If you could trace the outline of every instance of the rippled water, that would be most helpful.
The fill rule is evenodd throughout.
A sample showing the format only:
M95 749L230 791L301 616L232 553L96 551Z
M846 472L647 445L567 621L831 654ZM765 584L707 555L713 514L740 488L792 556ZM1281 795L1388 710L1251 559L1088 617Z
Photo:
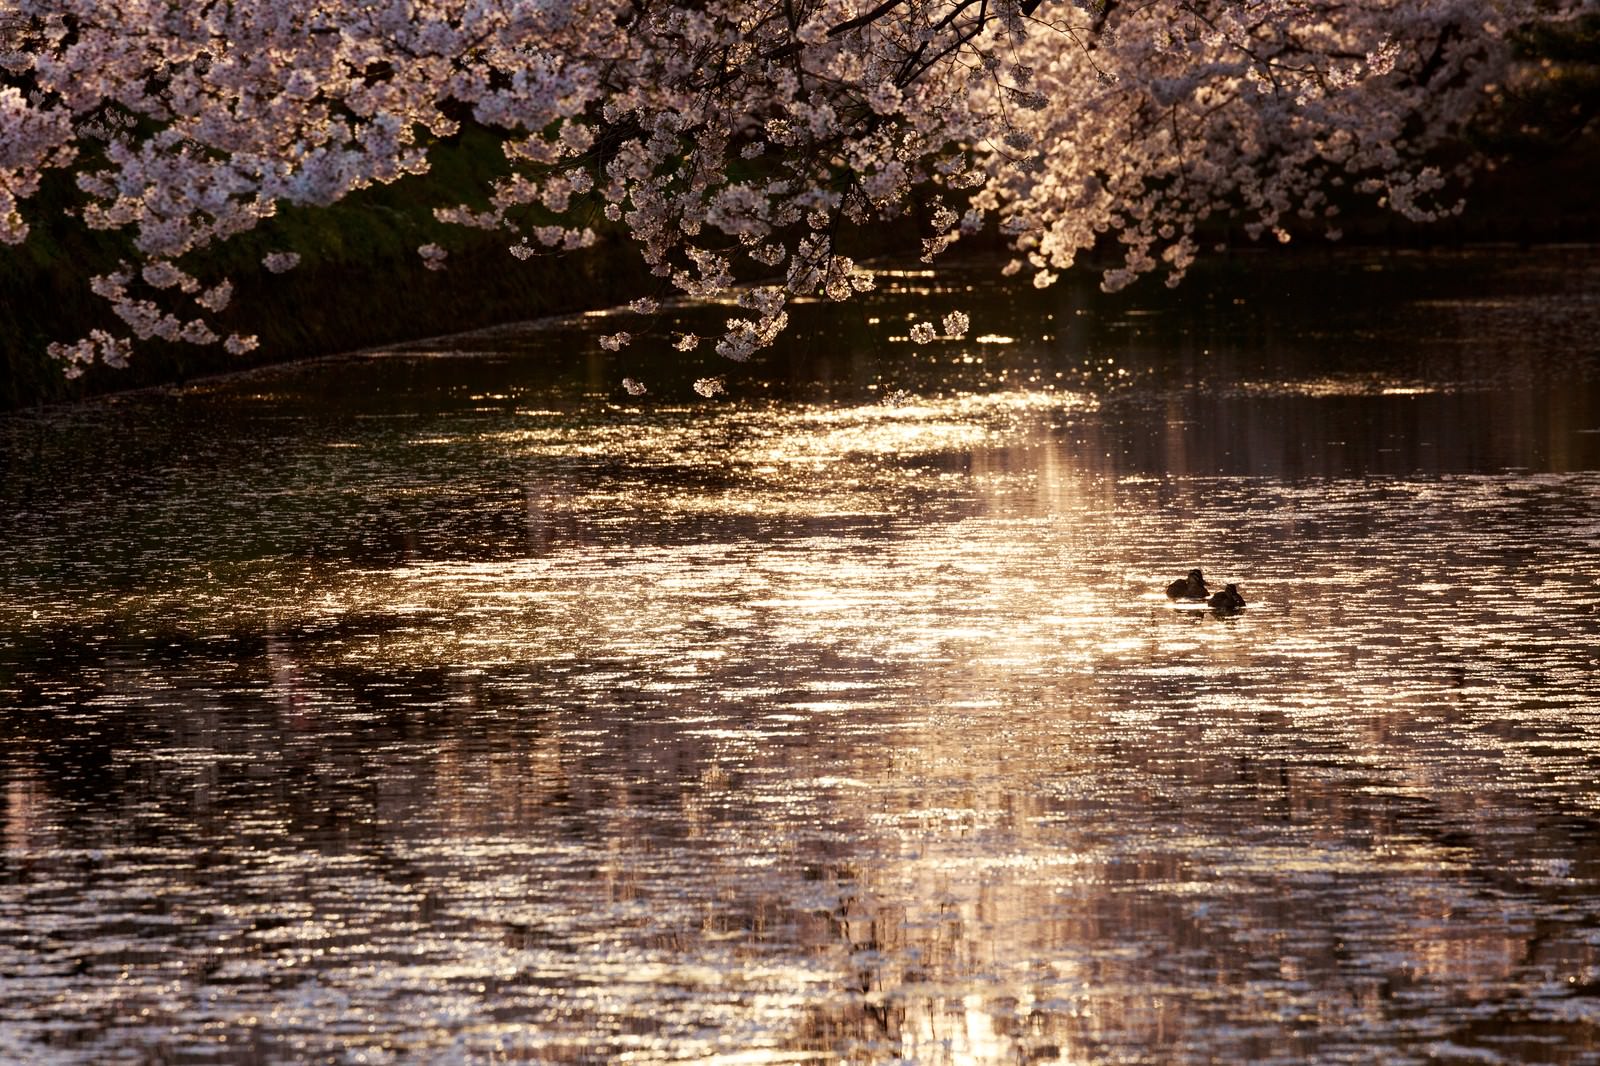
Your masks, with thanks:
M794 334L764 362L742 367L591 355L617 318L589 315L0 421L0 1060L43 1063L468 1062L1600 1062L1600 254L1570 250L1263 260L1204 272L1177 293L1001 290L981 275L893 275L866 304L799 308ZM1192 566L1241 585L1250 605L1236 616L1174 607L1158 590ZM973 339L916 347L904 335L953 306L972 312ZM684 307L662 325L710 332L727 309ZM730 396L700 401L689 381L726 372ZM638 402L617 388L626 373L652 386Z

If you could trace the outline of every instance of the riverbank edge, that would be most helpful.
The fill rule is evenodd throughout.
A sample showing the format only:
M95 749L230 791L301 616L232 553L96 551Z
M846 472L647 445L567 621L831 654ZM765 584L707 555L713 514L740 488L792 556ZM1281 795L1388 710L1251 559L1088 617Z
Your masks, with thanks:
M112 326L106 303L93 295L75 264L102 250L49 242L33 260L0 264L0 414L246 371L617 306L642 296L671 297L670 287L649 272L634 244L619 227L602 231L592 248L518 261L509 254L507 235L440 226L422 212L379 199L294 215L263 234L246 234L224 265L236 280L233 304L214 320L217 330L259 336L260 346L243 357L230 356L219 347L144 341L126 370L97 365L73 382L44 351L66 321L81 331ZM1591 152L1544 161L1536 170L1487 176L1463 215L1423 226L1377 210L1348 220L1345 239L1335 243L1306 236L1292 249L1384 248L1415 250L1501 244L1530 245L1600 242L1600 209L1583 197L1531 195L1533 188L1574 190ZM908 220L862 235L858 258L915 261L919 235ZM1213 234L1211 258L1239 253L1245 263L1270 250L1230 229ZM260 255L275 244L308 249L299 268L274 276L258 268ZM948 257L966 259L1008 255L995 235L964 240ZM427 270L415 247L432 240L449 248L445 270ZM1087 256L1078 270L1096 271L1105 265Z
M509 318L498 318L457 328L382 338L366 345L338 346L289 358L268 358L141 384L128 384L129 373L107 370L105 374L123 385L74 397L9 408L0 406L0 421L96 401L107 402L193 387L208 387L284 368L298 368L328 362L456 346L536 326L550 326L591 314L622 310L638 292L624 292L603 300L545 304L550 309ZM1376 257L1441 255L1495 249L1545 250L1554 253L1561 249L1600 248L1600 230L1576 239L1558 233L1538 241L1497 239L1492 233L1476 238L1441 239L1430 243L1373 241L1314 245L1304 242L1287 249L1262 245L1233 246L1202 258L1196 269L1216 282L1219 274L1248 275L1267 267L1268 260L1290 257L1303 261L1326 257L1331 261L1355 255ZM942 263L954 269L988 268L998 281L1009 253L996 246L947 257ZM867 264L887 269L902 268L913 261L902 255ZM663 309L695 301L681 295L660 300ZM1205 285L1203 276L1185 284ZM1087 275L1094 268L1079 268Z
M35 291L3 291L7 311L0 311L0 348L5 379L0 391L0 411L14 411L187 381L511 322L584 311L628 301L652 290L654 281L629 242L619 235L606 235L590 250L520 263L509 255L503 235L488 240L474 233L475 240L455 242L445 270L428 271L409 248L370 256L323 255L288 274L273 278L248 276L236 281L233 307L215 319L217 330L257 336L260 346L244 356L231 356L220 347L141 341L125 370L95 364L80 379L69 381L45 351L50 341L73 339L54 335L51 327L60 322L79 323L81 331L104 326L105 306L87 292L84 281L40 273Z

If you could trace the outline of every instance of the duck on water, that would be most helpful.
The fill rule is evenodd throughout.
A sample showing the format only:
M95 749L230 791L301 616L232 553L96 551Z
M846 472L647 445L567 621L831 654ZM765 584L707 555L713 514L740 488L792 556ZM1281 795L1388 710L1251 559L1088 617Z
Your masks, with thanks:
M1201 570L1197 568L1189 571L1187 577L1172 582L1166 589L1166 595L1173 600L1200 601L1219 612L1230 613L1241 609L1246 603L1236 583L1228 583L1224 589L1213 594L1209 589Z
M1169 598L1176 599L1206 600L1210 594L1201 570L1197 568L1189 571L1187 578L1176 580L1167 587L1166 594Z
M1236 584L1228 583L1223 590L1216 593L1209 598L1208 605L1220 613L1231 613L1245 606L1245 601Z

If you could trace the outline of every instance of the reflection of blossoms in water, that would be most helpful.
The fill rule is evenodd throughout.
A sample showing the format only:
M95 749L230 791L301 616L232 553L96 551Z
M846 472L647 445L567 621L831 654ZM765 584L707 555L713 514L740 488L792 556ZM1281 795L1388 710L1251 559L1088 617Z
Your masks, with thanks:
M638 396L643 395L648 391L646 386L641 382L633 378L629 377L623 379L622 386L627 393L631 396Z
M909 391L902 389L895 389L884 394L881 401L884 405L895 407L907 405L913 401L914 397Z
M695 392L704 397L711 398L726 392L724 379L720 377L709 377L695 380L693 387Z
M928 344L935 340L937 335L934 326L930 323L923 322L915 324L911 329L910 336L912 341L919 344Z

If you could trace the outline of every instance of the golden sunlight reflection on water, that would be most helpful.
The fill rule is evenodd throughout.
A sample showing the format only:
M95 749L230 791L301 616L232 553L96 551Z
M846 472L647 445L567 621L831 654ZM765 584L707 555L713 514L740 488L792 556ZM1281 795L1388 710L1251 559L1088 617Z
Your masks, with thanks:
M413 409L387 395L442 360L369 358L323 367L377 407L360 420L316 405L333 388L314 374L294 390L199 393L110 448L82 423L40 431L47 470L4 511L0 747L0 1058L61 1064L123 1061L762 1062L1591 1061L1600 1050L1600 583L1600 464L1558 430L1593 418L1581 387L1466 395L1412 368L1171 380L1118 349L1127 377L1069 375L1113 353L1051 361L1033 338L1054 327L1007 307L1017 343L984 347L1014 375L1073 387L1008 386L855 379L846 395L786 397L751 389L714 404L619 405L574 386L517 380L563 332L496 333L506 350L452 362L450 404ZM1194 564L1242 587L1249 606L1234 615L1170 602L1160 590ZM919 273L871 309L886 322L929 312ZM137 426L138 406L96 416Z

